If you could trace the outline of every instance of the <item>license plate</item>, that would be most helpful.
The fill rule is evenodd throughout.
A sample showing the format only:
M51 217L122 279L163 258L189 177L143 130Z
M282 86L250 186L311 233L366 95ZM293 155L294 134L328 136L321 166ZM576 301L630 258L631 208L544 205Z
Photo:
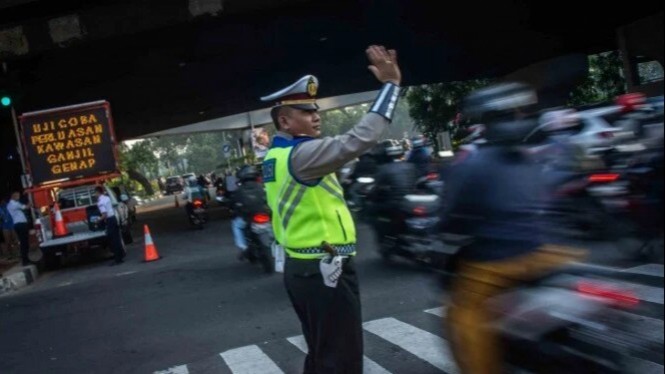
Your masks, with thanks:
M201 208L198 208L194 210L195 213L200 214L205 212L205 210Z
M272 228L271 224L257 224L253 223L251 226L252 232L257 233L262 233L271 230Z
M433 227L439 222L439 217L428 217L426 218L411 218L406 220L406 224L411 228L416 229L425 229Z

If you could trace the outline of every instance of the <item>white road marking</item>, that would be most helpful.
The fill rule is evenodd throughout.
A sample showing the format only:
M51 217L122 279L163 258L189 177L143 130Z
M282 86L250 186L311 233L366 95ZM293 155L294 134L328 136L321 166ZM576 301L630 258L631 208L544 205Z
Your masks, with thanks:
M664 266L660 264L646 264L648 265L643 265L623 270L625 272L636 274L647 275L659 277L663 277L664 270Z
M384 368L374 361L365 356L363 358L363 374L392 374ZM304 353L308 353L308 347L303 335L293 337L286 339Z
M637 358L630 357L626 359L625 366L627 374L660 374L664 373L665 368L661 365L653 362L644 360Z
M284 374L282 370L256 345L252 345L227 351L220 354L233 374L255 374L259 373L264 374Z
M189 374L189 369L188 371L187 365L179 365L181 366L176 366L166 370L162 371L158 371L153 374Z
M426 310L423 312L430 314L443 318L447 316L447 306L443 306L445 307L440 307Z
M136 271L126 271L128 272L124 272L115 274L115 276L120 277L118 276L123 276L133 274L138 272Z
M393 318L386 318L369 322L364 324L364 329L394 344L447 373L454 374L459 373L458 368L453 358L452 353L445 340L433 334Z

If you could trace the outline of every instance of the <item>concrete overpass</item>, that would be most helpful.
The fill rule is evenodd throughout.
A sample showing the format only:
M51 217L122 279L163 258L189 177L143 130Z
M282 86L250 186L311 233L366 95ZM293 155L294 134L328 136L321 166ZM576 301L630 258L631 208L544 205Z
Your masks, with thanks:
M364 48L371 43L384 43L400 50L406 85L502 75L530 63L569 53L591 53L616 48L616 28L647 16L661 13L660 41L662 41L662 3L654 0L643 1L638 4L583 11L573 1L563 0L544 8L542 4L503 0L494 2L472 1L447 3L413 0L337 0L323 1L301 0L180 0L167 2L154 0L115 1L49 0L6 0L0 3L0 60L5 61L23 91L16 108L21 112L105 98L112 103L119 138L126 139L263 108L257 97L291 82L306 73L318 74L322 83L320 95L328 97L373 90L378 88L365 68Z

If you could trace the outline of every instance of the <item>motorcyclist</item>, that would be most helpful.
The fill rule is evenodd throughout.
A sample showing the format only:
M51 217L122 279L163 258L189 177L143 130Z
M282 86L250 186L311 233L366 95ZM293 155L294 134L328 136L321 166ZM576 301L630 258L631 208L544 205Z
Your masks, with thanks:
M412 138L411 144L413 148L409 155L408 162L416 166L418 173L418 177L422 177L427 175L429 173L431 164L431 155L427 144L427 140L423 135L418 135Z
M404 149L398 141L392 140L386 140L379 145L383 155L382 157L384 161L378 168L375 180L375 187L372 193L371 197L374 207L372 210L375 214L375 217L393 217L399 210L401 204L405 196L414 192L418 171L415 165L407 162L403 162ZM391 226L376 222L376 230L378 235L381 236L390 230L392 230Z
M536 92L529 86L516 83L503 83L476 91L467 97L464 103L465 114L486 124L486 144L479 145L478 150L464 161L449 169L442 211L443 231L474 237L473 243L460 249L457 276L452 282L451 303L447 318L450 339L454 354L462 373L484 374L502 372L502 356L497 336L490 328L492 315L486 301L522 281L526 281L581 257L581 253L571 249L547 244L541 233L540 213L545 204L544 198L546 189L539 166L531 160L520 144L526 134L538 125L536 121L527 117L524 112L537 102Z
M270 212L267 206L264 187L259 181L260 174L256 167L251 165L244 165L237 173L237 178L240 183L239 187L231 197L231 206L234 216L232 223L232 228L236 247L239 249L238 259L243 261L246 257L246 251L248 247L245 235L245 231L248 222L251 222L253 215L262 212Z
M193 204L195 200L199 199L204 202L205 198L205 192L198 182L198 179L194 176L190 176L187 180L185 189L183 193L187 202L186 201L185 209L189 218L193 215L194 208Z

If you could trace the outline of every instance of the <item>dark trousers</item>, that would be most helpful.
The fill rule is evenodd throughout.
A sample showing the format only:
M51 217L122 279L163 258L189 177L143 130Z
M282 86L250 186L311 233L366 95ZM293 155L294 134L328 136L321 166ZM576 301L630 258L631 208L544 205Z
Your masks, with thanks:
M319 260L300 260L287 258L285 265L285 284L289 297L301 323L304 336L308 346L308 352L305 363L304 374L363 374L363 337L361 307L357 276L352 258L347 259L343 267L343 273L336 288L325 287L319 268Z
M18 223L14 225L14 229L16 233L20 243L20 249L22 261L23 265L26 265L30 263L28 255L29 251L29 229L27 223Z
M106 232L108 240L109 245L111 250L114 255L114 260L117 262L121 262L125 255L122 241L121 236L119 225L116 217L108 217L106 220Z

